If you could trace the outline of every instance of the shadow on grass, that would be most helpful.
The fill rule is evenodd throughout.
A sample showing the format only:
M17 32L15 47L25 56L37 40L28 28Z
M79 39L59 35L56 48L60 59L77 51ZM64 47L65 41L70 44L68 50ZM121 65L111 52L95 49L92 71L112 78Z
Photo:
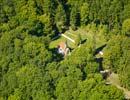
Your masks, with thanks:
M81 44L83 44L88 40L86 39L85 39L81 41Z
M105 46L106 48L106 44L103 45L95 50L94 56L95 55L96 55L101 51L102 51Z

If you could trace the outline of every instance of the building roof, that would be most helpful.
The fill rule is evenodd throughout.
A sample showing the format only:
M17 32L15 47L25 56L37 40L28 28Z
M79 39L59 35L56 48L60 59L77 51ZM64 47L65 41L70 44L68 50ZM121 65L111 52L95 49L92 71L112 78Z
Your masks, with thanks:
M65 42L61 42L58 46L60 48L64 50L65 48L66 50L66 43Z

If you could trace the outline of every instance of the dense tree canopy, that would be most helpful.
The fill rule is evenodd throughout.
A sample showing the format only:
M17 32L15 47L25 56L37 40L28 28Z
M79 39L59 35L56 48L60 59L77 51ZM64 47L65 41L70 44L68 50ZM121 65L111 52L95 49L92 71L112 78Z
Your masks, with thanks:
M112 85L106 85L106 81L100 73L100 64L102 63L102 69L108 69L117 74L118 74L121 82L121 86L130 90L130 0L0 0L0 100L125 100L123 91ZM56 52L55 48L49 48L49 45L60 36L62 36L58 34L64 34L65 31L75 31L84 28L89 27L88 29L81 31L78 35L69 33L69 35L75 37L75 48L70 48L70 54L66 56L61 55ZM98 50L103 46L101 45L97 45L97 41L102 40L101 36L105 41L105 45L103 49L103 55L95 54L100 52ZM100 62L96 60L102 56L103 62ZM87 39L83 40L85 32L87 35Z
M125 87L130 88L129 82L130 82L129 78L128 78L129 76L130 78L129 73L128 71L130 70L129 66L130 66L129 60L130 62L130 53L129 55L130 51L129 53L130 49L129 47L130 45L130 39L128 37L120 36L116 36L111 40L110 40L106 48L106 50L104 62L104 67L108 68L108 67L117 73L119 73L120 77L121 80L124 86Z

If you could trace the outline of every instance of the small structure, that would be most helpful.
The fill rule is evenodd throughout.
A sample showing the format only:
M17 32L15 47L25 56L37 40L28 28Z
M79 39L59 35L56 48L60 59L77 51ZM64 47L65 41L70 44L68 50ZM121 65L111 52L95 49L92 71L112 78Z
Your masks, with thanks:
M102 57L103 56L103 52L101 51L99 51L99 53Z
M109 70L104 70L99 72L102 74L111 72L109 71L111 70Z
M66 42L65 44L65 42L61 42L58 46L58 48L57 52L60 54L64 55L65 56L70 53L69 47L68 49Z
M108 69L100 71L100 75L101 73L104 79L105 79L109 76L110 76L112 72L110 71L112 70L106 70Z

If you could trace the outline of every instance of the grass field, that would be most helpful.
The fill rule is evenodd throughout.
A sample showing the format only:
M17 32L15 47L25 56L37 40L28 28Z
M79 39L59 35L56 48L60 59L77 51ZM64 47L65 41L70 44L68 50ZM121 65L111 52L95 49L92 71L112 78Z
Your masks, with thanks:
M62 42L67 42L67 45L71 48L75 48L75 44L69 40L68 41L65 37L59 36L60 37L56 39L51 42L49 46L50 49L57 48L58 45Z
M76 38L80 35L82 39L83 40L87 39L88 43L92 41L93 41L94 36L95 36L96 46L97 48L105 44L106 42L106 40L105 40L103 35L98 33L99 32L93 32L93 30L86 28L88 27L82 27L84 28L79 28L79 29L75 31L71 30L71 29L65 32L64 34L74 40L76 40ZM50 48L54 48L57 47L60 42L66 42L67 41L68 46L71 48L75 48L76 47L75 44L65 38L60 36L60 37L55 40L52 41L49 46Z
M55 48L57 47L60 42L65 42L67 40L63 37L59 36L60 37L56 39L51 42L49 46L50 49Z

